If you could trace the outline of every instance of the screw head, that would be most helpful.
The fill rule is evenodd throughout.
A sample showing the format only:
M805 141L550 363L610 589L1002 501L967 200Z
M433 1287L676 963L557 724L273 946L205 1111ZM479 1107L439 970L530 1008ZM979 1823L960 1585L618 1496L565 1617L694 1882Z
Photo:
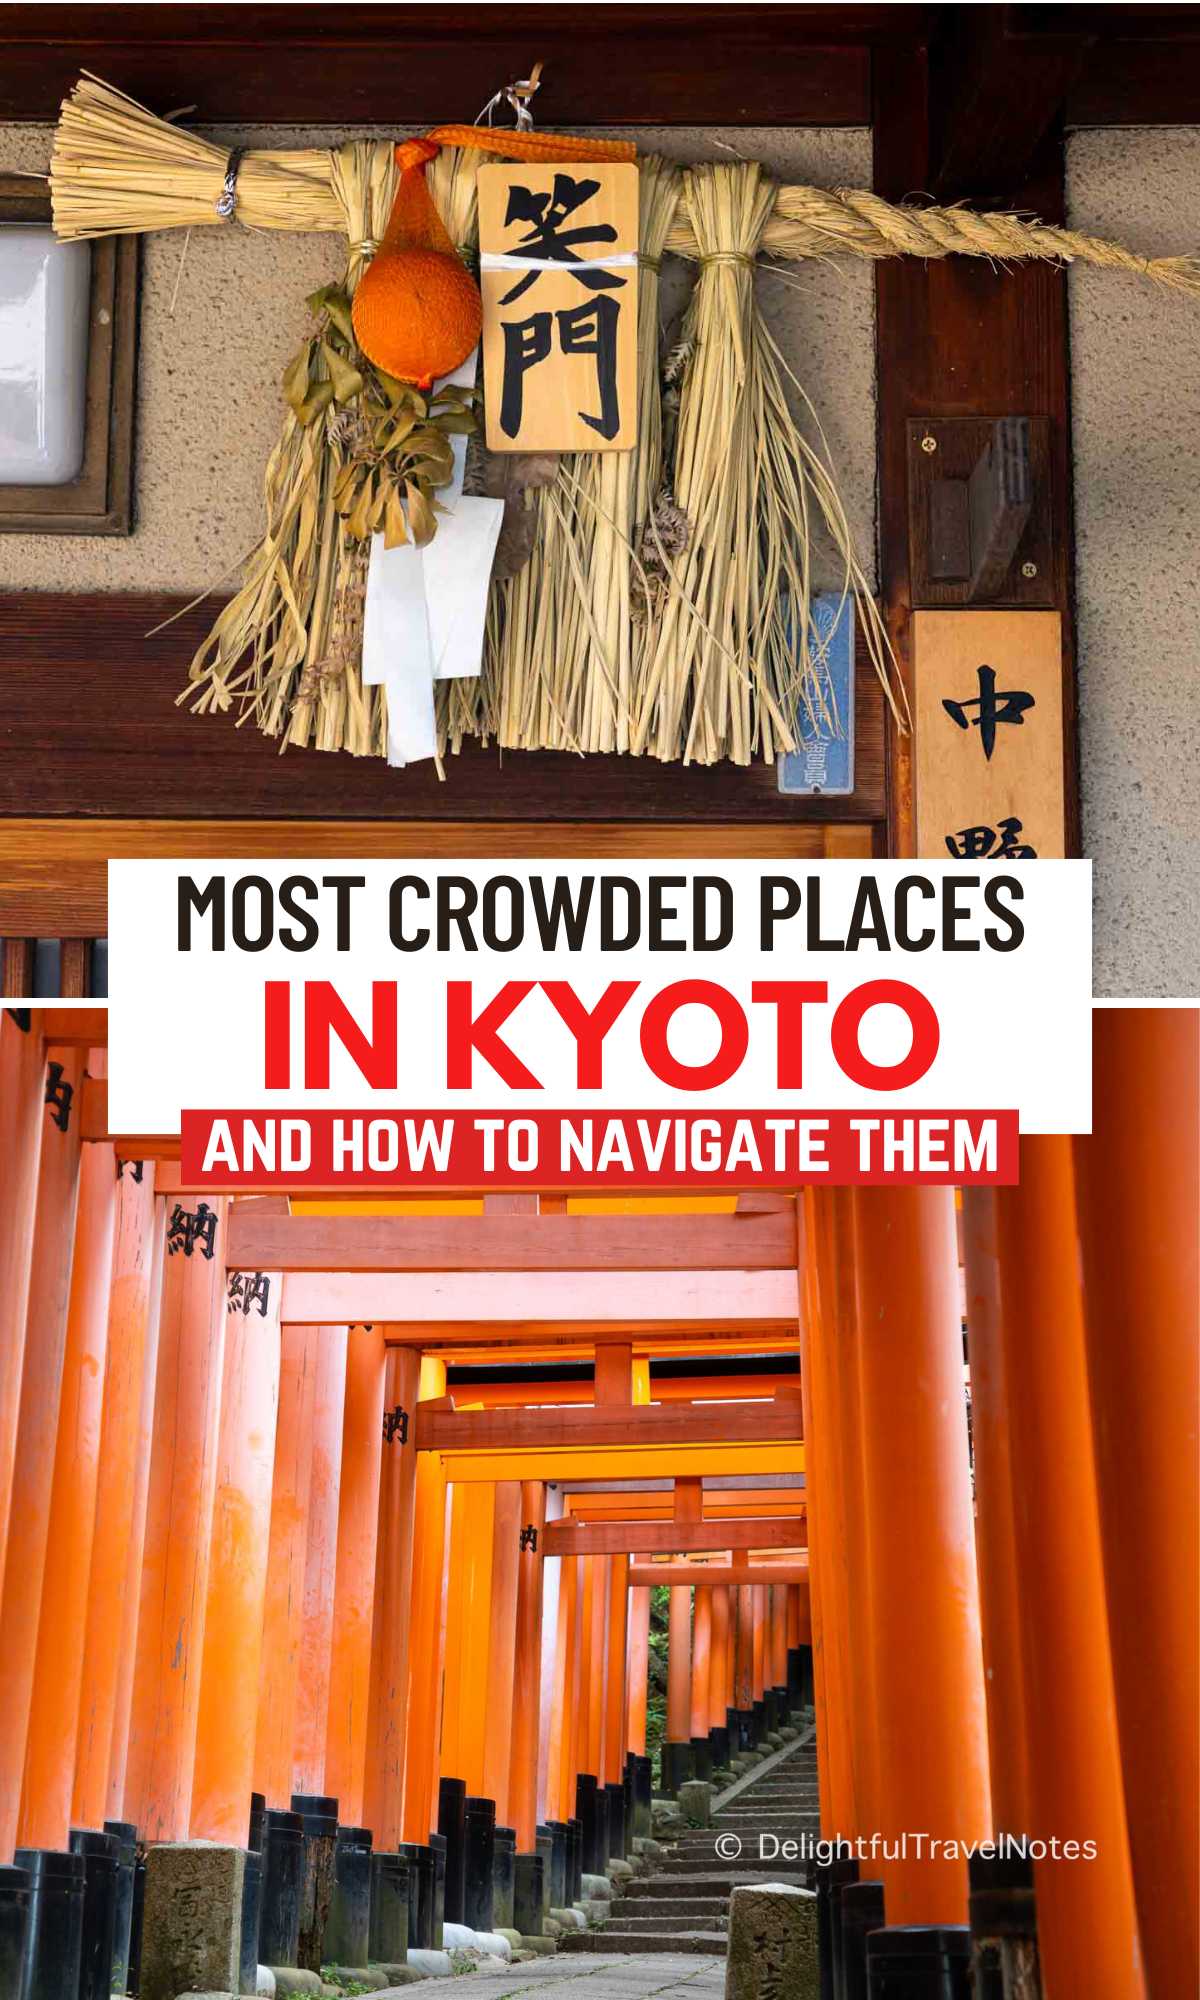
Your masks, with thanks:
M921 450L927 454L932 454L936 452L938 448L938 443L936 438L931 434L928 433L921 438Z
M1038 566L1035 562L1027 561L1022 564L1021 571L1023 578L1028 579L1036 578L1038 574Z

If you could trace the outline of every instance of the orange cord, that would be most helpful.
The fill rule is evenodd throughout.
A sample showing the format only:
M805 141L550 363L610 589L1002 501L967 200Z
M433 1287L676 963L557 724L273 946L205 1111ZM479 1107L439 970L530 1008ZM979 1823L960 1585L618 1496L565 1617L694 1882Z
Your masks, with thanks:
M425 144L479 149L515 160L636 161L637 149L632 141L592 139L541 132L522 132L464 124L446 124L434 128L426 135ZM397 161L402 150L397 147Z

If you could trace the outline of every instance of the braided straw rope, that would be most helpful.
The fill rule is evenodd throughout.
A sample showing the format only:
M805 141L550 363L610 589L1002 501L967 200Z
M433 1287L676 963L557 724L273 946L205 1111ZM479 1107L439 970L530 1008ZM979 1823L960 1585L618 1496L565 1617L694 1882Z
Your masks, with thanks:
M50 168L55 230L64 239L196 225L223 225L231 218L218 206L229 162L228 149L178 125L158 118L132 99L85 72L62 107ZM1188 257L1145 258L1115 243L1007 213L891 204L867 190L826 190L804 185L779 187L759 245L760 254L793 261L847 254L874 259L904 255L933 259L958 254L1008 261L1037 259L1127 271L1191 295L1200 295L1200 259ZM239 157L233 215L250 228L344 231L346 215L335 186L339 148L287 152L247 150ZM692 260L698 255L695 235L682 209L665 247ZM471 127L436 127L434 135L450 147L474 135ZM553 135L507 135L506 139L533 152ZM609 150L601 143L585 141L599 153Z
M1003 212L977 213L964 208L924 207L892 204L866 190L824 190L809 186L781 186L760 242L760 253L792 261L849 254L875 259L905 255L938 259L957 254L1007 261L1032 259L1068 263L1077 261L1109 269L1127 271L1188 294L1200 297L1200 259L1190 256L1146 258L1110 241ZM695 258L699 250L689 225L682 218L673 229L666 248L684 257Z

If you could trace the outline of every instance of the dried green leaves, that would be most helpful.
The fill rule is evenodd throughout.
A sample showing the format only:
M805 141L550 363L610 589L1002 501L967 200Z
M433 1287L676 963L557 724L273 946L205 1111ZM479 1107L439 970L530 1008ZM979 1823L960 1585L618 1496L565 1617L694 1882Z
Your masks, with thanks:
M382 531L387 547L410 541L424 547L437 531L435 492L449 484L455 471L451 438L476 431L475 389L446 384L430 396L374 367L358 348L352 328L350 297L336 286L327 286L312 294L307 302L319 325L289 365L283 377L284 395L298 423L306 428L323 420L328 439L342 455L332 483L333 504L349 535L359 540Z

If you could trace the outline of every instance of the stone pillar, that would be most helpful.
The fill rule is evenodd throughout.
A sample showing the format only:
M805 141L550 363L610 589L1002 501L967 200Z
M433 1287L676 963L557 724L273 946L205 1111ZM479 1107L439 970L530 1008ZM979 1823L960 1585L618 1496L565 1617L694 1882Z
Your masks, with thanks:
M731 1893L725 1987L726 2000L775 2000L775 1995L786 1994L789 2000L820 2000L817 1918L817 1898L811 1891L794 1886L736 1886Z
M523 1936L543 1936L544 1917L543 1856L537 1853L516 1854L514 1868L514 1904L513 1927Z
M203 1843L160 1843L147 1849L139 2000L175 2000L183 1993L234 1994L238 1989L244 1855L238 1847Z

